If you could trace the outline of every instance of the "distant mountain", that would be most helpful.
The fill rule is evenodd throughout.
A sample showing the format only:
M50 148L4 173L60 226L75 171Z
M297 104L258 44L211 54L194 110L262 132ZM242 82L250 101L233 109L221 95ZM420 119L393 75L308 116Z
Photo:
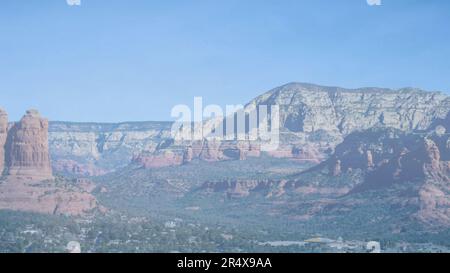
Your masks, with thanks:
M143 151L154 151L161 142L170 138L170 130L172 122L131 122L114 124L108 123L87 123L65 122L50 122L49 127L49 143L53 166L54 170L59 173L68 174L78 176L92 176L101 175L116 170L116 169L130 164L133 155L141 153Z
M371 128L394 128L405 132L422 131L441 120L445 120L450 108L450 97L440 92L429 92L412 88L406 88L397 90L377 88L348 89L337 87L328 87L303 83L290 83L267 92L248 103L245 109L250 109L262 105L280 105L281 114L281 144L278 150L270 152L271 157L292 158L309 162L320 162L328 158L338 144L342 143L345 137L354 132ZM243 160L249 157L257 157L261 155L258 144L245 142L227 144L204 141L188 144L174 142L170 135L171 122L144 122L112 124L51 122L49 131L50 147L54 169L58 172L77 175L101 175L127 165L132 161L149 168L183 164L197 158L208 161L235 160Z
M407 132L427 129L437 119L445 119L450 109L450 97L440 92L429 92L418 89L406 88L397 90L376 88L346 89L337 87L327 87L310 84L292 83L274 89L251 101L249 105L281 105L281 125L287 132L292 133L306 142L320 142L324 145L334 145L341 142L343 138L350 133L375 127L394 128Z

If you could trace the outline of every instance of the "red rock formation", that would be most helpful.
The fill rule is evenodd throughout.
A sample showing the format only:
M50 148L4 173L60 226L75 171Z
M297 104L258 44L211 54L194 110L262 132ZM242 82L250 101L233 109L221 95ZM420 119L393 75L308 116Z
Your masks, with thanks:
M427 158L428 161L431 165L432 169L436 171L439 170L441 157L440 154L439 148L435 142L429 139L425 139L424 144L425 151Z
M193 148L192 146L188 146L186 149L186 151L184 155L184 160L183 158L184 163L190 162L192 161L194 157L194 153Z
M50 161L48 141L48 120L41 117L37 110L29 110L23 118L10 129L6 152L8 175L13 176L44 180L52 178L52 171Z
M205 161L212 162L224 160L223 150L221 148L222 143L221 141L211 140L204 140L202 150L199 156L200 159Z
M239 151L239 160L245 160L249 157L260 157L261 153L261 149L260 145L254 144L248 141L244 141L246 142L241 142L237 143L237 147Z
M270 156L276 158L293 158L294 155L293 154L292 147L288 146L280 146L279 149L272 151L265 152Z
M313 163L317 164L324 160L323 155L323 154L314 147L315 146L309 145L303 145L305 146L298 147L294 147L292 151L294 158L299 162Z
M425 184L420 188L419 197L420 210L416 214L417 218L422 221L434 225L438 224L441 225L450 226L450 197L448 193L450 190L450 161L445 161L442 159L446 153L447 148L445 144L440 146L436 144L436 142L430 139L425 139L424 144L425 156L426 154L425 164L423 164L423 170L425 177Z
M221 192L225 194L229 198L241 198L249 196L253 192L261 192L267 198L276 196L278 197L284 194L285 187L288 181L282 180L283 181L265 180L224 180L226 181L214 182L205 182L201 189L207 192Z
M96 166L93 163L89 164L83 164L73 160L67 159L59 159L61 160L52 161L53 168L56 172L61 173L66 173L73 174L77 176L100 176L105 174L109 172Z
M8 130L8 118L7 114L4 110L0 108L0 176L2 175L5 165L5 150L4 148L6 143Z
M165 151L157 154L147 154L145 153L137 155L133 157L132 162L141 166L147 169L155 168L159 168L171 166L176 166L184 164L184 158L183 154L181 154L171 151Z
M367 167L369 168L373 168L375 165L373 160L373 156L371 151L369 149L367 152L366 150L367 163Z
M342 173L341 168L341 162L340 160L336 160L333 165L330 166L330 172L332 176L338 176Z
M76 186L63 179L58 181L53 179L50 161L48 142L48 121L40 117L39 112L30 109L22 119L8 130L8 126L6 113L0 110L0 155L1 159L0 164L2 171L4 162L6 166L6 176L0 185L0 209L27 211L50 214L81 215L99 209L105 211L98 203L96 199L91 193L96 187L94 183L86 180L78 180ZM5 160L2 158L6 153Z
M83 215L97 209L104 210L98 203L95 197L86 190L79 187L68 184L64 186L56 185L53 181L49 182L45 181L36 182L28 179L22 179L19 177L14 177L8 176L0 185L0 209L4 209L20 211L26 211L49 214L66 215ZM87 185L79 185L84 187Z

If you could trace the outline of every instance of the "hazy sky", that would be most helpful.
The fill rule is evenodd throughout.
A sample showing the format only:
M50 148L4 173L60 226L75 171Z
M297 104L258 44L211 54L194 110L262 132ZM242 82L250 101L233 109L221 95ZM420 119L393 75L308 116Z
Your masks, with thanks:
M16 120L29 108L37 108L52 120L90 121L171 120L170 111L175 104L193 104L193 96L203 96L206 103L213 103L221 105L243 103L276 86L295 81L347 87L375 86L396 88L410 86L431 90L450 91L450 0L382 0L382 6L369 6L365 0L157 0L81 0L81 6L68 6L65 0L0 0L0 106L7 110L12 120Z

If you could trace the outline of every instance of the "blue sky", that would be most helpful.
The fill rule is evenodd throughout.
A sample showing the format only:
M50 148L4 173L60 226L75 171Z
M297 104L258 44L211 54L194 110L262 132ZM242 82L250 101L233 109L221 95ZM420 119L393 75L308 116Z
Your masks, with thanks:
M374 86L396 88L411 86L450 93L450 0L382 0L382 6L370 6L363 0L166 0L81 0L81 6L68 6L65 0L1 0L0 7L0 106L7 110L11 120L18 120L27 108L36 108L52 120L91 121L171 120L170 111L175 104L193 104L193 96L203 96L205 103L226 104L244 103L271 88L294 81L349 87Z

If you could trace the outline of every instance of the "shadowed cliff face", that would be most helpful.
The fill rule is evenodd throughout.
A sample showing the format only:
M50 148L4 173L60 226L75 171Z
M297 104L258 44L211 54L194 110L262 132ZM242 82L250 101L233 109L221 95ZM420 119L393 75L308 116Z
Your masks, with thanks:
M6 151L7 175L21 177L26 177L32 179L38 178L43 180L52 178L52 171L50 161L48 142L48 121L40 116L39 112L35 110L29 110L23 118L12 126L8 133L8 139L6 145Z

